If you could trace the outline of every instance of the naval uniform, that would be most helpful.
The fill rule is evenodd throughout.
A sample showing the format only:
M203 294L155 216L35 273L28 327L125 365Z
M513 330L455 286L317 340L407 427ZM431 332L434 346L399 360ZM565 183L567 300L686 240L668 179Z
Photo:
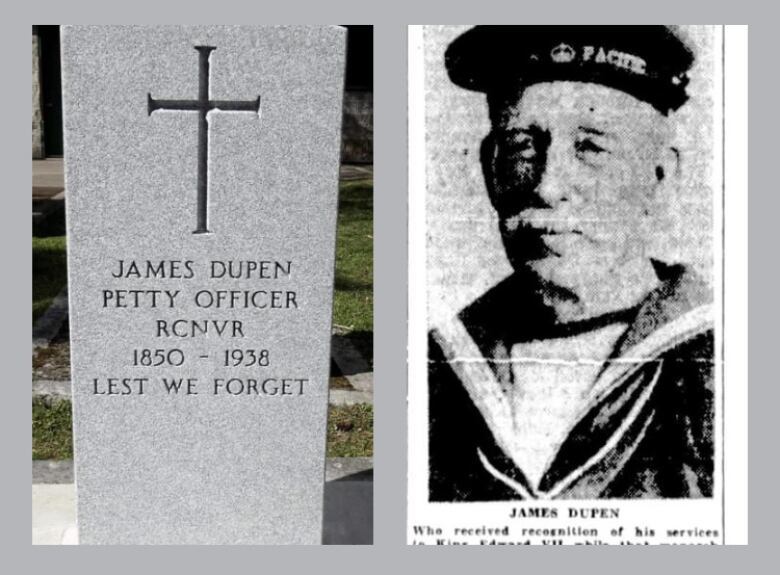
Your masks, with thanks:
M680 265L664 269L660 283L636 309L627 312L632 318L592 385L599 391L590 397L537 484L531 483L503 447L511 442L505 390L513 384L512 370L506 367L513 341L533 338L544 312L529 306L524 309L517 299L522 290L517 277L512 275L462 311L454 320L431 331L429 342L429 492L431 501L485 501L515 499L678 498L712 497L713 485L713 330L710 292L701 279Z

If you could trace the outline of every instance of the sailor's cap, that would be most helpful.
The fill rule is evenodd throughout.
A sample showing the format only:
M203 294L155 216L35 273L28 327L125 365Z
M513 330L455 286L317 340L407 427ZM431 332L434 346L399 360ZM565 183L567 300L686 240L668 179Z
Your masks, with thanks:
M667 26L475 26L456 38L449 46L445 55L445 64L451 80L457 85L467 89L487 93L526 86L535 83L562 80L598 83L621 90L649 103L663 113L678 109L687 99L688 72L694 60L693 51Z

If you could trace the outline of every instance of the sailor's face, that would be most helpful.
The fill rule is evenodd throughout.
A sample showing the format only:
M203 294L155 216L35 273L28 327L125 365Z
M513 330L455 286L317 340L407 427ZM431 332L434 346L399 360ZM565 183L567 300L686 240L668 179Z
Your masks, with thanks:
M665 150L666 118L651 106L623 92L597 84L572 82L551 82L531 85L521 92L496 103L491 101L493 130L483 155L483 165L493 203L499 216L501 236L509 259L515 269L529 271L546 284L575 292L583 284L607 280L623 266L646 256L645 247L654 209L656 187L664 178L662 156Z

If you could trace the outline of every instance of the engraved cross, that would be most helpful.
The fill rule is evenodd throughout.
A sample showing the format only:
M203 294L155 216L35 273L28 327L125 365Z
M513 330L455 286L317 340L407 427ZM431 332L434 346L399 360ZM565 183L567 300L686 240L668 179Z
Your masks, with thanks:
M199 119L198 130L198 166L197 189L197 227L193 233L198 234L210 233L208 226L208 114L213 111L231 111L260 113L260 96L255 100L246 101L210 100L210 56L215 47L211 46L194 46L199 53L199 91L197 100L154 99L149 92L147 98L149 116L157 110L188 111L198 112Z

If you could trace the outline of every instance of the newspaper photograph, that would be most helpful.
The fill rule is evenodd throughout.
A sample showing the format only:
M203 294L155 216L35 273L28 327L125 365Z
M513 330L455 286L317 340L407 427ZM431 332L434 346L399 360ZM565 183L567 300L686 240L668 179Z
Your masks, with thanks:
M746 469L738 447L746 425L747 374L736 349L725 346L726 318L742 309L724 299L729 237L747 233L725 199L736 193L725 178L727 67L725 26L432 26L409 28L409 244L408 543L426 545L711 545L746 543Z

